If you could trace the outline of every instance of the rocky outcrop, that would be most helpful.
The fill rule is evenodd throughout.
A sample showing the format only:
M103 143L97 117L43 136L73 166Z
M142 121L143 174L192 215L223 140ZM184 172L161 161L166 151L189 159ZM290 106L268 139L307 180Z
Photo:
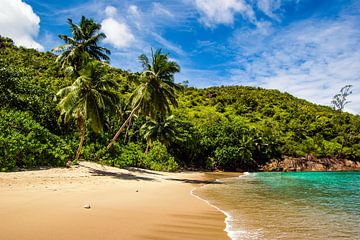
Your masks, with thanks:
M313 155L308 155L305 159L305 157L301 158L285 157L281 160L273 160L269 162L265 165L261 167L261 171L341 171L360 170L360 161L355 161L343 159L327 158L322 158L318 159L312 156Z

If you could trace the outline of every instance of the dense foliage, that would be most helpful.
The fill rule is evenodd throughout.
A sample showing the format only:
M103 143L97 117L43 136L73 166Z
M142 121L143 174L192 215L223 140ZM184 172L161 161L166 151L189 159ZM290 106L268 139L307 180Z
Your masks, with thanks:
M1 109L0 112L1 116L0 121L0 170L4 171L13 169L17 167L51 166L64 166L71 156L72 153L70 145L62 138L51 133L34 120L29 114L25 112L6 109Z
M356 160L360 160L360 116L333 110L332 108L313 104L279 91L240 86L214 87L205 89L169 87L174 85L172 76L166 76L165 83L151 77L151 73L131 73L106 66L99 79L115 81L116 109L109 108L108 104L100 105L101 131L94 127L95 116L86 118L84 124L86 131L79 131L77 117L72 117L67 123L57 122L62 110L57 107L60 101L53 100L59 90L74 85L75 79L64 72L53 53L42 53L29 49L15 47L10 39L0 38L0 170L9 170L18 167L27 167L48 165L55 166L64 166L67 160L74 160L79 138L84 134L84 146L81 150L82 158L88 160L98 160L110 165L121 167L141 167L159 170L175 170L180 167L215 169L255 169L260 165L274 158L278 159L285 155L301 157L310 153L316 157L329 157L346 158ZM162 100L147 93L156 85L161 83L163 94L169 101L165 109L166 115L158 116L153 105L148 105L154 98L160 105ZM143 95L150 101L142 102L141 111L134 112L129 121L123 125ZM105 147L122 124L123 130L110 150ZM151 63L146 66L150 71L152 67ZM178 71L175 65L174 73Z

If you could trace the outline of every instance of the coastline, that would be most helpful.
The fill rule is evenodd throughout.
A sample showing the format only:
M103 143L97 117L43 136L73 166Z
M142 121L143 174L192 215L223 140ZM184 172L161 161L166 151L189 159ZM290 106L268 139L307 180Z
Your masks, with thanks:
M125 170L100 165L88 162L81 162L79 167L74 167L69 169L61 168L20 172L0 173L0 217L7 220L0 225L0 239L40 239L115 239L120 237L126 239L229 239L226 233L223 213L219 211L195 197L191 193L192 189L209 183L223 174L210 174L198 172L167 173L138 169ZM90 204L90 209L83 208L85 204Z
M225 226L226 226L224 230L229 238L233 240L236 235L236 231L231 230L231 226L230 224L232 220L232 216L227 212L219 207L211 203L210 202L210 201L205 198L201 197L200 195L195 193L195 191L200 189L200 188L205 186L206 185L202 185L202 186L194 188L191 191L191 195L203 201L210 206L220 212L225 216L225 221L224 219ZM248 172L242 172L244 173L236 172L237 173L233 172L226 174L224 173L217 178L216 177L215 181L219 181L222 179L237 178L248 175Z

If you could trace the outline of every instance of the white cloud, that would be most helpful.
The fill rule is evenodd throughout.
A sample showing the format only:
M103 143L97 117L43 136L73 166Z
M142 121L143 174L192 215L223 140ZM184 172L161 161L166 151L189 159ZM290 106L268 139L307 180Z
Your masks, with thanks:
M108 17L101 22L102 27L101 30L105 33L107 37L104 41L104 42L112 45L113 47L118 48L122 48L129 47L135 40L135 38L131 30L127 24L118 20L114 19L117 12L117 9L111 6L107 6L105 10L107 16Z
M0 35L6 36L13 39L16 45L23 46L29 48L34 48L40 50L44 50L43 46L34 40L34 39L38 34L40 26L39 27L40 20L39 16L36 15L30 5L25 3L20 0L1 0L0 15Z
M245 0L195 0L195 6L201 14L201 20L206 26L211 27L216 26L214 25L221 24L230 25L234 23L234 18L236 14L240 14L246 19L254 23L256 22L256 17L252 7L248 4L247 4Z
M194 4L196 9L201 14L200 20L205 26L210 27L214 27L219 24L228 25L232 25L235 21L236 15L241 15L244 20L254 25L262 31L267 32L267 27L270 27L273 19L280 22L280 18L277 14L280 9L282 5L282 0L213 0L195 0ZM270 22L260 20L261 18L256 15L262 13L269 18Z
M128 8L128 12L130 21L133 23L138 30L140 30L144 27L142 26L144 23L142 18L143 14L138 8L136 5L130 5Z
M105 9L105 13L107 17L114 17L117 13L117 9L115 7L111 6L107 6Z
M153 2L153 7L152 14L156 16L169 17L171 18L174 17L173 13L164 6L161 4L157 2L155 2L154 4Z
M232 43L237 44L242 53L233 64L238 65L232 69L232 84L242 84L259 86L267 88L279 89L319 104L330 105L331 99L344 85L349 84L354 86L353 93L348 99L353 102L347 106L346 110L355 113L360 113L360 43L360 31L355 20L350 17L346 17L336 20L326 20L312 19L297 23L271 34L266 35L244 30L238 32ZM248 35L253 41L251 45L246 41Z
M182 50L180 46L178 46L167 40L160 35L156 33L152 33L152 35L156 41L166 48L167 49L171 50L177 54L181 56L182 56L186 55L184 51Z
M258 0L257 3L257 7L265 14L269 17L273 19L278 21L280 20L279 17L273 12L275 11L281 7L281 0Z

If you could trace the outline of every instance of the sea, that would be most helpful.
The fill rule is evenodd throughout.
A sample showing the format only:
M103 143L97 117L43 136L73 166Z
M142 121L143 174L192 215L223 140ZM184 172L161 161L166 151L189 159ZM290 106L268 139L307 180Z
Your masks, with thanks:
M330 240L343 239L360 240L360 172L260 172L258 173L246 173L238 177L217 180L216 184L208 184L194 190L193 194L201 198L225 214L226 230L231 239L251 240L260 239L325 239Z

